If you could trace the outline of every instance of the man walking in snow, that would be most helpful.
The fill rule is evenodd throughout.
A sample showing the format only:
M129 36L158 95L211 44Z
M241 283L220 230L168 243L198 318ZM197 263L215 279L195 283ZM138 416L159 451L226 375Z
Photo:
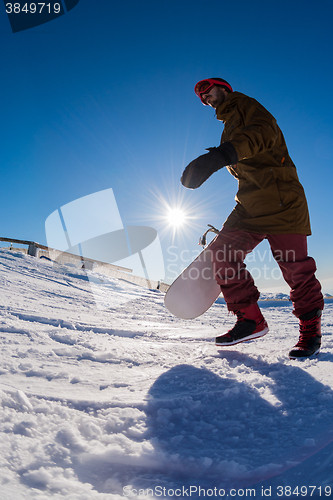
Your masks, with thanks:
M299 181L295 167L289 155L283 135L272 115L254 99L233 90L229 83L220 78L212 78L196 83L195 92L204 105L208 105L216 110L217 119L225 123L220 146L208 149L209 152L192 161L184 170L181 181L186 188L196 189L215 172L225 166L238 181L237 204L225 222L219 234L211 245L213 267L216 281L220 286L229 310L234 312L238 320L231 330L216 338L216 346L227 346L264 336L268 331L268 326L257 304L260 293L244 263L245 258L262 240L267 239L285 280L291 288L290 296L294 307L293 313L299 320L300 332L299 341L289 353L291 359L308 357L319 352L321 341L321 316L324 305L320 282L315 277L316 263L307 253L307 237L311 232L307 203L303 188Z

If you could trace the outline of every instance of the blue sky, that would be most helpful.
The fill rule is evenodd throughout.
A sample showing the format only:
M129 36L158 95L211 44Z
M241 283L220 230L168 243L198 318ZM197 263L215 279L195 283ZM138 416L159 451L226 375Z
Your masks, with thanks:
M0 6L1 74L1 179L0 190L2 211L0 236L32 240L46 244L45 221L52 212L75 199L109 188L113 190L124 225L147 225L157 229L163 249L169 280L175 277L176 267L170 268L170 247L180 255L194 256L198 251L197 241L208 223L220 227L234 206L237 183L224 168L197 190L191 192L180 185L179 179L186 164L205 151L206 147L218 145L223 126L214 116L214 111L202 105L192 90L198 80L212 76L226 78L236 90L257 98L278 120L308 199L313 234L309 239L309 253L315 257L324 292L333 293L332 234L333 135L332 114L332 62L333 38L331 26L333 7L331 0L320 0L316 3L293 0L274 2L241 0L236 2L171 0L114 2L110 0L80 0L77 6L59 19L32 29L12 34L4 7ZM191 218L186 226L176 232L168 227L164 219L167 205L173 206L179 203L186 206ZM257 280L261 290L288 289L281 281L261 273ZM256 266L275 266L268 257L267 247L263 244L258 248Z

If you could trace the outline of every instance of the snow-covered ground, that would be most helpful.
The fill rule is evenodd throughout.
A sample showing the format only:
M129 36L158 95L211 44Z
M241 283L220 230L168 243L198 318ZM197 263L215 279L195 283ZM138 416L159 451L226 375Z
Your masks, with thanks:
M150 498L330 498L333 485L333 304L327 302L323 317L323 349L315 360L289 361L288 352L298 338L297 320L292 316L290 303L282 301L261 303L271 331L262 339L221 350L215 347L214 338L235 322L220 299L206 314L196 320L184 321L171 316L164 306L162 293L104 277L104 283L95 285L93 295L84 271L57 265L7 250L0 250L0 327L1 349L0 382L1 412L0 498L4 500L38 499L95 500L103 499ZM95 302L96 293L98 304L105 303L107 310L97 309Z

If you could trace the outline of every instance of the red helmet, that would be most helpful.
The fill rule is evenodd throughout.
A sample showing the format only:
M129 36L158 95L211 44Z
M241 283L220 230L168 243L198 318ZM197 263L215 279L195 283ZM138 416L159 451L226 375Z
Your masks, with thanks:
M202 98L202 94L207 93L214 85L218 85L223 87L227 92L233 92L233 90L230 84L226 81L220 78L210 78L208 79L202 80L200 81L196 84L194 89L196 94L200 99L204 105L207 105Z

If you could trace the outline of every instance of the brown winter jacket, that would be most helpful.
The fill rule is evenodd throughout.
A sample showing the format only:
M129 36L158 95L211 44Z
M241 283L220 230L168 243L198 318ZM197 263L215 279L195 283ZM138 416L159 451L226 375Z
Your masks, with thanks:
M256 100L238 92L229 93L227 100L216 109L217 119L222 121L225 125L220 143L231 142L237 153L239 161L236 165L226 167L229 171L238 181L238 191L236 197L237 205L225 222L226 226L264 234L283 234L288 233L311 234L310 224L307 203L303 188L299 181L295 167L289 155L283 135L276 122L275 118L260 104Z

